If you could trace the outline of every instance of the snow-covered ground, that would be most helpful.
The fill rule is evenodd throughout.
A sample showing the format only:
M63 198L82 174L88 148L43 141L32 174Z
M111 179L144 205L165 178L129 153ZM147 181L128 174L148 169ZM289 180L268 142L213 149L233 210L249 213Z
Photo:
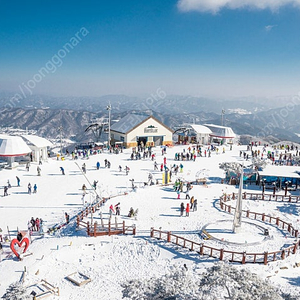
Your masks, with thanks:
M235 186L220 184L225 172L219 168L219 163L224 162L242 161L239 155L240 150L246 150L246 146L234 146L231 152L227 146L225 153L212 153L211 157L197 157L196 161L183 161L183 173L177 173L179 178L193 181L200 173L210 179L207 185L194 185L189 195L198 199L198 211L190 213L189 217L180 217L180 202L188 203L183 192L179 200L171 185L167 186L156 185L150 186L143 185L148 181L149 172L161 183L163 173L154 170L154 163L150 159L130 160L131 149L126 149L124 153L116 154L103 153L91 156L87 159L57 161L55 157L50 159L41 166L41 176L37 176L37 164L32 164L28 173L24 165L12 170L1 170L0 186L5 186L8 179L13 186L9 189L9 196L0 198L0 227L7 236L8 228L12 237L16 236L17 230L27 230L27 224L31 217L44 219L44 230L65 222L65 211L70 215L70 223L54 234L41 236L34 235L27 251L33 254L20 261L10 255L9 243L3 243L4 254L1 255L0 270L0 295L4 294L10 284L19 280L25 267L27 272L24 284L29 285L44 279L60 289L60 299L122 299L122 285L126 280L137 279L145 279L155 276L162 276L167 268L174 264L187 265L189 269L195 269L201 272L214 264L216 260L167 243L150 238L150 227L167 230L195 241L200 241L199 231L206 225L211 229L223 229L221 220L233 221L233 216L220 210L217 201L220 195L237 191ZM120 202L121 212L119 222L125 220L126 224L135 225L137 229L137 236L87 237L84 230L76 230L75 217L84 206L94 201L93 191L89 183L98 180L98 193L103 197L118 196L108 200L101 210L103 217L108 220L110 205ZM270 263L266 265L243 265L236 264L236 268L245 268L273 282L275 286L283 286L287 291L298 289L300 268L294 268L295 263L300 262L300 256L298 252L284 260ZM243 208L280 217L293 223L296 227L299 222L299 204L291 203L246 200L243 204ZM229 246L235 251L274 251L294 241L282 232L273 227L269 229L274 239L254 246ZM79 287L66 280L66 276L77 271L91 277L91 282ZM167 166L182 163L174 160L175 152L187 151L188 146L176 146L167 150ZM239 239L233 242L251 242L252 238L245 224L245 234ZM30 195L26 192L28 183L37 184L39 192ZM161 148L157 147L154 151L159 166L163 161ZM138 218L127 218L130 207L138 210ZM88 187L88 193L82 201L82 184ZM83 162L87 167L86 179L80 171ZM111 169L104 168L104 159L111 161ZM92 217L100 223L99 210ZM132 191L130 179L134 179L136 190ZM17 188L16 175L21 179L21 186ZM124 171L126 164L131 169L128 176ZM98 160L101 165L100 171L95 168ZM61 175L60 167L65 169L66 176ZM287 166L279 166L283 172ZM120 173L119 164L124 169ZM173 174L172 183L177 178ZM208 244L214 241L204 241ZM247 186L248 191L253 187Z

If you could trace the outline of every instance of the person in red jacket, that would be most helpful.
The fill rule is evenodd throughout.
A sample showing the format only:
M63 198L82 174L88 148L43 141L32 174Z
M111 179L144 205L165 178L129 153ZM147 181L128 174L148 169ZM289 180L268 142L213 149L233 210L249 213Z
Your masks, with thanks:
M190 210L190 205L191 204L187 203L186 210L186 215L188 218Z

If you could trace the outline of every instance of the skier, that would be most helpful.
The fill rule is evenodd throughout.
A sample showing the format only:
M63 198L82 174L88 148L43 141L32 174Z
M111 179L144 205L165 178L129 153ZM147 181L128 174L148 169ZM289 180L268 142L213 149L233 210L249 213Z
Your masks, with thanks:
M177 193L177 199L180 199L180 190L178 188Z
M37 186L38 185L34 184L33 189L33 193L37 193Z
M93 185L93 186L96 191L98 181L94 180Z
M112 204L111 204L109 208L109 213L111 219L113 213L115 212Z
M36 231L40 231L40 222L39 218L36 218L35 222L36 230Z
M100 168L100 162L97 162L96 167L98 171Z
M190 199L189 192L191 190L187 189L186 194L186 199Z
M69 224L69 220L70 218L68 214L67 213L66 211L65 214L66 224Z
M32 189L30 182L28 185L28 194L31 194L31 187Z
M6 186L4 186L4 196L8 196L8 187Z
M180 208L180 216L183 216L183 213L185 209L184 203L182 201Z
M120 203L118 203L115 205L116 215L120 215Z
M85 175L86 173L86 165L87 164L83 163L82 167L82 171Z
M190 200L190 209L193 209L194 202L195 200L194 201L194 196L192 196Z
M7 187L10 188L11 188L11 185L9 179L7 182Z
M62 167L60 167L60 169L62 173L62 175L65 175L64 168Z
M197 211L197 199L194 200L193 211Z
M18 176L16 176L17 184L18 187L20 187L20 180Z
M186 210L186 216L188 217L189 216L190 208L189 203L187 203Z

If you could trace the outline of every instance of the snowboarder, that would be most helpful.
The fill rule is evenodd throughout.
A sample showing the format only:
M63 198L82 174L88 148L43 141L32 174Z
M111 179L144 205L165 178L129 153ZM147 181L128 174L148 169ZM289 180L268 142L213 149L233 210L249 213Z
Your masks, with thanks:
M17 176L16 175L17 185L19 188L20 186L20 178Z
M62 175L65 175L64 168L62 167L60 167L60 169L62 173Z

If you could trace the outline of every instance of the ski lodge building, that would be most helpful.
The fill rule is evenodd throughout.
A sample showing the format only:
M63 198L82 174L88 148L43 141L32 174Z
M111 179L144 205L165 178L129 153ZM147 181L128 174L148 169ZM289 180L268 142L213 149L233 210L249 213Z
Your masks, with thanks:
M233 131L230 127L226 127L217 125L209 124L200 125L196 124L189 124L188 126L184 126L176 130L175 132L178 136L178 144L195 143L205 145L209 144L213 142L217 142L223 144L229 143L233 143L233 139L236 137Z
M168 127L151 115L151 116L144 114L133 113L129 113L124 117L116 123L111 126L111 144L122 143L127 148L131 147L135 147L139 145L151 146L168 145L172 145L172 140L173 130Z
M232 144L234 139L236 136L232 129L233 128L218 125L210 124L205 124L203 125L207 127L213 132L210 134L211 140L211 142L218 142L222 144L227 144L225 143Z

